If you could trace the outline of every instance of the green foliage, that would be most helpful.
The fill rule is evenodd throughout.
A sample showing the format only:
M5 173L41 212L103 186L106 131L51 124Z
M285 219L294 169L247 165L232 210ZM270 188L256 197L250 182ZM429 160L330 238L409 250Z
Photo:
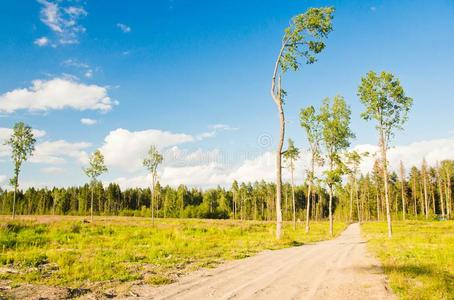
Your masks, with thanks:
M13 128L13 132L11 136L5 143L11 147L11 157L14 164L14 177L10 181L12 186L17 187L18 185L18 179L20 171L22 164L33 152L35 148L34 146L36 142L33 132L31 127L22 122L17 122Z
M332 23L334 8L332 7L322 7L320 8L311 8L304 13L296 16L292 18L290 26L285 29L285 34L283 40L283 50L279 59L280 66L283 72L285 72L289 69L296 70L299 68L298 58L302 56L307 64L313 64L316 60L316 55L320 53L325 47L324 40L332 30Z
M308 177L311 182L313 182L315 174L313 169L315 166L319 166L323 165L323 159L321 153L320 145L322 138L322 126L320 117L313 106L309 106L300 110L300 126L304 129L310 146L311 154L311 164L312 166L310 170L308 170Z
M329 169L325 172L326 176L326 183L331 186L341 181L341 175L346 173L345 166L341 159L341 152L348 148L350 145L350 139L355 137L350 128L350 119L351 111L343 97L338 95L334 97L332 102L330 98L325 98L321 107L319 116L322 127L323 142L329 164Z
M108 170L104 162L104 157L100 150L98 149L90 156L89 163L89 167L85 168L84 171L86 175L94 181L98 177L102 174L106 172Z
M353 150L353 151L346 153L346 161L345 163L349 173L355 176L357 175L359 171L359 167L361 163L362 157L362 155L356 151Z
M299 150L294 144L293 140L289 138L288 141L288 145L287 150L283 152L283 156L284 158L288 163L290 168L293 169L294 169L294 161L296 161L299 157L300 153Z
M369 223L363 224L362 229L365 235L369 240L369 248L381 259L385 273L389 278L391 287L400 299L454 299L454 237L453 233L454 221L439 222L410 221L408 222L395 222L393 228L393 239L388 239L386 235L386 223Z
M163 156L162 156L154 145L151 145L149 149L147 156L143 161L143 166L146 167L149 172L154 176L156 175L157 170L158 166L162 163L163 159Z
M24 282L72 287L78 287L95 282L102 282L112 284L140 279L152 284L166 284L173 281L180 274L202 267L215 266L222 261L246 257L266 249L278 249L329 238L326 223L314 223L312 232L308 235L303 234L303 229L298 227L296 231L288 230L280 242L273 239L273 224L269 222L238 221L190 220L177 220L173 219L159 220L153 228L150 220L142 218L115 217L96 219L91 225L80 222L81 218L61 217L59 221L54 220L44 224L28 222L3 223L0 227L0 267L5 264L19 272L4 274L2 279L12 280L16 283ZM339 223L336 228L337 235L345 228L345 224ZM46 222L46 216L41 220Z
M384 71L378 74L370 70L361 80L361 83L358 89L358 95L366 110L360 116L367 121L372 119L377 121L377 128L383 131L387 142L394 128L401 129L407 118L408 113L411 108L413 102L412 98L406 96L403 88L400 83L399 79L395 78L393 74Z

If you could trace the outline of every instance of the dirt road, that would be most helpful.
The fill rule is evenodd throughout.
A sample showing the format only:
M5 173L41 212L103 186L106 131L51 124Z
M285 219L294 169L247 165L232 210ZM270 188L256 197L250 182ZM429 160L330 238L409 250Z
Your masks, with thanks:
M183 278L177 283L157 288L151 288L147 286L140 286L133 288L131 298L160 299L275 299L283 300L288 299L391 299L395 298L386 286L386 281L378 262L367 252L365 241L361 239L359 224L352 224L336 239L315 244L275 251L267 251L253 257L228 263L215 269L199 271Z

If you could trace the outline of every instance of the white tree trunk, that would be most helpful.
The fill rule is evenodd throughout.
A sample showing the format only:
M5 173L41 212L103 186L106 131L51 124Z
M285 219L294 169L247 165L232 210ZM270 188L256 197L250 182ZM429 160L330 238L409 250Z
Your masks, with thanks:
M389 192L388 180L387 155L387 144L385 139L385 135L383 131L383 129L381 129L381 135L380 139L382 159L383 173L385 198L386 210L387 219L388 231L388 237L391 238L392 236L392 230L391 215L390 211Z
M93 201L94 195L94 185L92 182L91 195L91 199L90 214L90 219L92 223L93 221L93 203L94 199Z
M16 183L14 187L13 202L12 218L13 219L15 219L16 211L15 212L16 200L17 189L17 185Z
M295 231L296 227L296 203L295 199L294 182L294 176L293 163L292 161L291 177L292 193L293 211L293 228Z
M306 225L305 229L306 233L308 233L310 229L310 218L311 200L311 194L312 184L310 181L309 183L307 197L307 202L306 219Z
M329 224L329 231L331 238L333 235L333 219L332 210L333 194L332 185L330 185L329 188Z
M152 222L152 226L154 226L154 206L155 186L155 176L156 175L152 174L152 181L151 196L151 200L150 207L151 205Z

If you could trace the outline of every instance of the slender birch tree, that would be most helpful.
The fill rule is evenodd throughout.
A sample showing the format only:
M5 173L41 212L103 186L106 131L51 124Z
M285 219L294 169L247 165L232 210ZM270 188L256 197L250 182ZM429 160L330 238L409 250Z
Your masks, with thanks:
M406 219L406 204L405 185L405 170L404 165L402 161L400 161L400 171L401 189L402 207L402 215L404 222Z
M357 179L361 162L361 154L356 151L351 151L346 154L346 165L347 165L350 182L350 221L354 220L353 219L353 202L355 197L356 204L357 208L357 212L358 222L362 223L361 222L360 211L359 199L358 194Z
M151 203L150 203L152 215L152 224L154 227L154 209L155 187L157 179L158 174L157 173L157 169L159 165L163 162L163 156L162 156L154 145L151 145L148 152L146 157L143 161L143 166L147 168L147 169L150 173L152 181L151 192Z
M395 78L391 73L385 72L377 73L370 71L361 79L361 83L358 89L358 95L366 110L360 116L366 120L375 120L377 123L376 127L378 131L379 139L379 145L381 156L381 161L383 172L384 188L386 209L388 228L388 237L392 238L392 229L390 207L388 170L387 151L389 147L389 141L393 134L395 129L402 129L403 124L406 122L408 113L411 108L413 102L412 98L406 96L403 88L400 83L399 79Z
M334 11L334 7L322 7L320 8L310 8L304 13L293 17L288 28L286 28L281 43L279 53L276 60L272 77L271 88L271 96L277 107L279 118L279 137L276 154L276 236L279 240L282 235L282 212L281 208L282 196L282 153L285 136L285 119L283 107L285 92L282 88L281 81L283 74L290 69L295 71L299 69L300 65L300 58L308 64L316 63L316 55L322 51L325 47L324 41L332 30L332 20Z
M334 97L332 102L330 98L325 98L320 111L320 118L322 126L322 130L323 138L322 142L324 146L328 169L325 173L326 174L325 181L328 187L329 197L329 219L330 223L329 227L330 235L333 236L333 187L337 184L341 183L341 177L345 172L346 169L344 164L341 159L341 153L350 146L350 139L355 137L350 128L350 118L351 112L343 97L338 95Z
M35 148L34 146L36 142L34 136L33 131L31 127L22 122L19 122L14 125L12 134L5 144L9 145L11 149L11 156L14 166L14 173L13 178L10 179L10 183L14 189L13 199L12 216L14 220L16 213L15 209L17 192L19 181L19 177L22 165L26 160L27 162L28 157L32 155Z
M451 179L454 169L454 162L450 160L445 160L441 162L441 167L443 171L445 178L445 189L446 211L446 215L448 219L451 219L452 205Z
M445 218L445 214L444 199L442 184L442 178L441 171L438 161L436 165L437 178L437 182L439 198L441 213L443 219Z
M424 193L424 206L425 218L428 219L429 217L429 210L428 197L427 178L427 164L425 159L423 159L421 167L422 184Z
M93 220L93 209L94 195L94 191L97 180L98 177L109 170L107 168L105 165L104 161L104 157L100 150L98 149L90 156L89 161L89 165L88 167L84 169L85 174L90 178L91 191L90 214L90 218L92 222Z
M288 139L288 146L287 150L283 153L283 155L291 174L291 185L292 199L292 203L293 211L292 209L293 219L293 228L296 229L296 206L295 195L294 180L295 162L299 157L300 153L298 148L297 147L296 148L292 139Z
M313 106L309 106L300 110L300 124L304 129L310 146L311 158L310 167L307 171L307 179L308 189L307 193L306 214L306 225L305 229L307 234L309 232L310 228L311 197L313 190L315 174L315 166L323 166L323 161L320 150L320 142L322 138L322 130L319 116Z

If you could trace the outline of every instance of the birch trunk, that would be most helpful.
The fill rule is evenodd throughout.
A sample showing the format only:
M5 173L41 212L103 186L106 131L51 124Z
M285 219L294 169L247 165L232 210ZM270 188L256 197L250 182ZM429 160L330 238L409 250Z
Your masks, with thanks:
M383 129L381 127L381 135L380 139L383 169L384 188L386 209L387 222L388 226L388 237L391 238L392 236L392 232L391 215L390 211L389 194L388 178L387 163L387 143Z
M151 200L150 207L151 205L152 222L152 226L154 226L154 208L155 184L155 177L152 173L152 179L151 196Z
M92 182L91 195L91 201L90 210L91 222L93 222L93 204L94 198L93 200L94 196L94 185Z
M437 179L439 194L440 205L442 218L446 217L445 216L444 200L443 195L442 184L441 180L441 176L438 165L437 167Z
M293 160L291 163L291 183L292 193L293 211L293 228L295 231L296 227L296 203L295 199L294 182L294 171Z
M350 188L350 206L349 217L349 221L352 222L353 206L353 186L351 182L352 187L351 185Z
M15 209L16 203L17 186L17 185L16 183L14 187L13 202L12 218L14 221L16 213Z
M426 219L428 219L429 215L428 199L427 184L426 171L424 167L423 170L423 180L424 198L425 216Z
M330 185L329 188L329 223L330 221L329 227L330 235L332 238L333 234L333 223L332 206L333 194L332 185Z

